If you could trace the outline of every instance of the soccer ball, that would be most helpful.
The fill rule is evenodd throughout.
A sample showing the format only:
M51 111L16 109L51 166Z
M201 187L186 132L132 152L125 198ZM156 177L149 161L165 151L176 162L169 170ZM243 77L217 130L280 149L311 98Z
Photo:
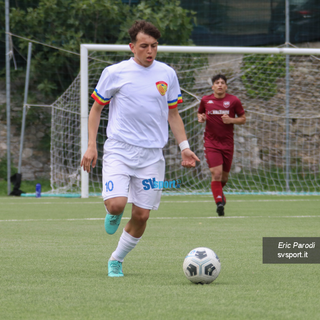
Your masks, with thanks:
M218 276L220 272L221 266L220 260L213 250L205 247L199 247L190 251L184 260L183 266L183 270L187 279L194 283L199 284L208 284L214 281Z

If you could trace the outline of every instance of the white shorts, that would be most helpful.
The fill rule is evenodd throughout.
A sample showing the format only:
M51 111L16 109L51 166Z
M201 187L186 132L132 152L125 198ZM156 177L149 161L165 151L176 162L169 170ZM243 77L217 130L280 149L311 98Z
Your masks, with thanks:
M127 197L129 203L132 203L141 208L152 210L157 210L159 206L161 197L161 189L154 187L154 181L164 181L165 161L163 156L162 149L156 148L143 148L127 144L123 142L108 139L105 143L104 147L103 166L103 187L102 196L104 200L116 197Z

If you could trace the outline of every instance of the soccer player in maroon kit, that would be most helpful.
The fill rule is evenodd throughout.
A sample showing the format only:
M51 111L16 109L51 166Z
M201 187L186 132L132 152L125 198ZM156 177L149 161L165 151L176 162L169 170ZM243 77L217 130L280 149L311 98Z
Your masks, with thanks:
M200 123L206 122L204 137L204 146L206 159L212 176L211 188L214 199L217 205L217 212L219 216L224 216L224 207L226 200L222 189L227 182L232 162L234 149L233 128L233 124L244 124L246 121L245 112L240 101L236 96L226 93L227 89L227 81L226 76L219 74L212 78L212 86L213 94L204 96L201 100L197 116Z

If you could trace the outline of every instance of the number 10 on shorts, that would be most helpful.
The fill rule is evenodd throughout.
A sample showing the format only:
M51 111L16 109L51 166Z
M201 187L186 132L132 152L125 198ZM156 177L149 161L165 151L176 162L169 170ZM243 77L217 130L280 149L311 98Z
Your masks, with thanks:
M113 191L114 185L112 181L108 181L108 183L107 181L105 185L106 187L106 192L111 191Z

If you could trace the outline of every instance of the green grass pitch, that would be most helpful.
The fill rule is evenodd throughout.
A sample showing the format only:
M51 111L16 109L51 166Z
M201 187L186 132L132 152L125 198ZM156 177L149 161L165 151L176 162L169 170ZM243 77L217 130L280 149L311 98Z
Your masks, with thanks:
M212 196L163 196L159 211L152 211L145 234L139 244L126 258L123 265L124 278L107 278L107 261L116 246L122 230L130 215L131 205L127 205L119 230L112 237L104 232L104 207L100 198L78 199L52 198L22 198L0 197L0 320L29 319L35 320L60 319L166 319L246 319L319 319L320 264L262 264L262 237L320 237L320 196L278 196L228 195L225 217L217 217ZM192 248L204 246L214 249L221 261L221 273L215 281L208 285L196 285L187 280L182 270L182 264L185 256Z

